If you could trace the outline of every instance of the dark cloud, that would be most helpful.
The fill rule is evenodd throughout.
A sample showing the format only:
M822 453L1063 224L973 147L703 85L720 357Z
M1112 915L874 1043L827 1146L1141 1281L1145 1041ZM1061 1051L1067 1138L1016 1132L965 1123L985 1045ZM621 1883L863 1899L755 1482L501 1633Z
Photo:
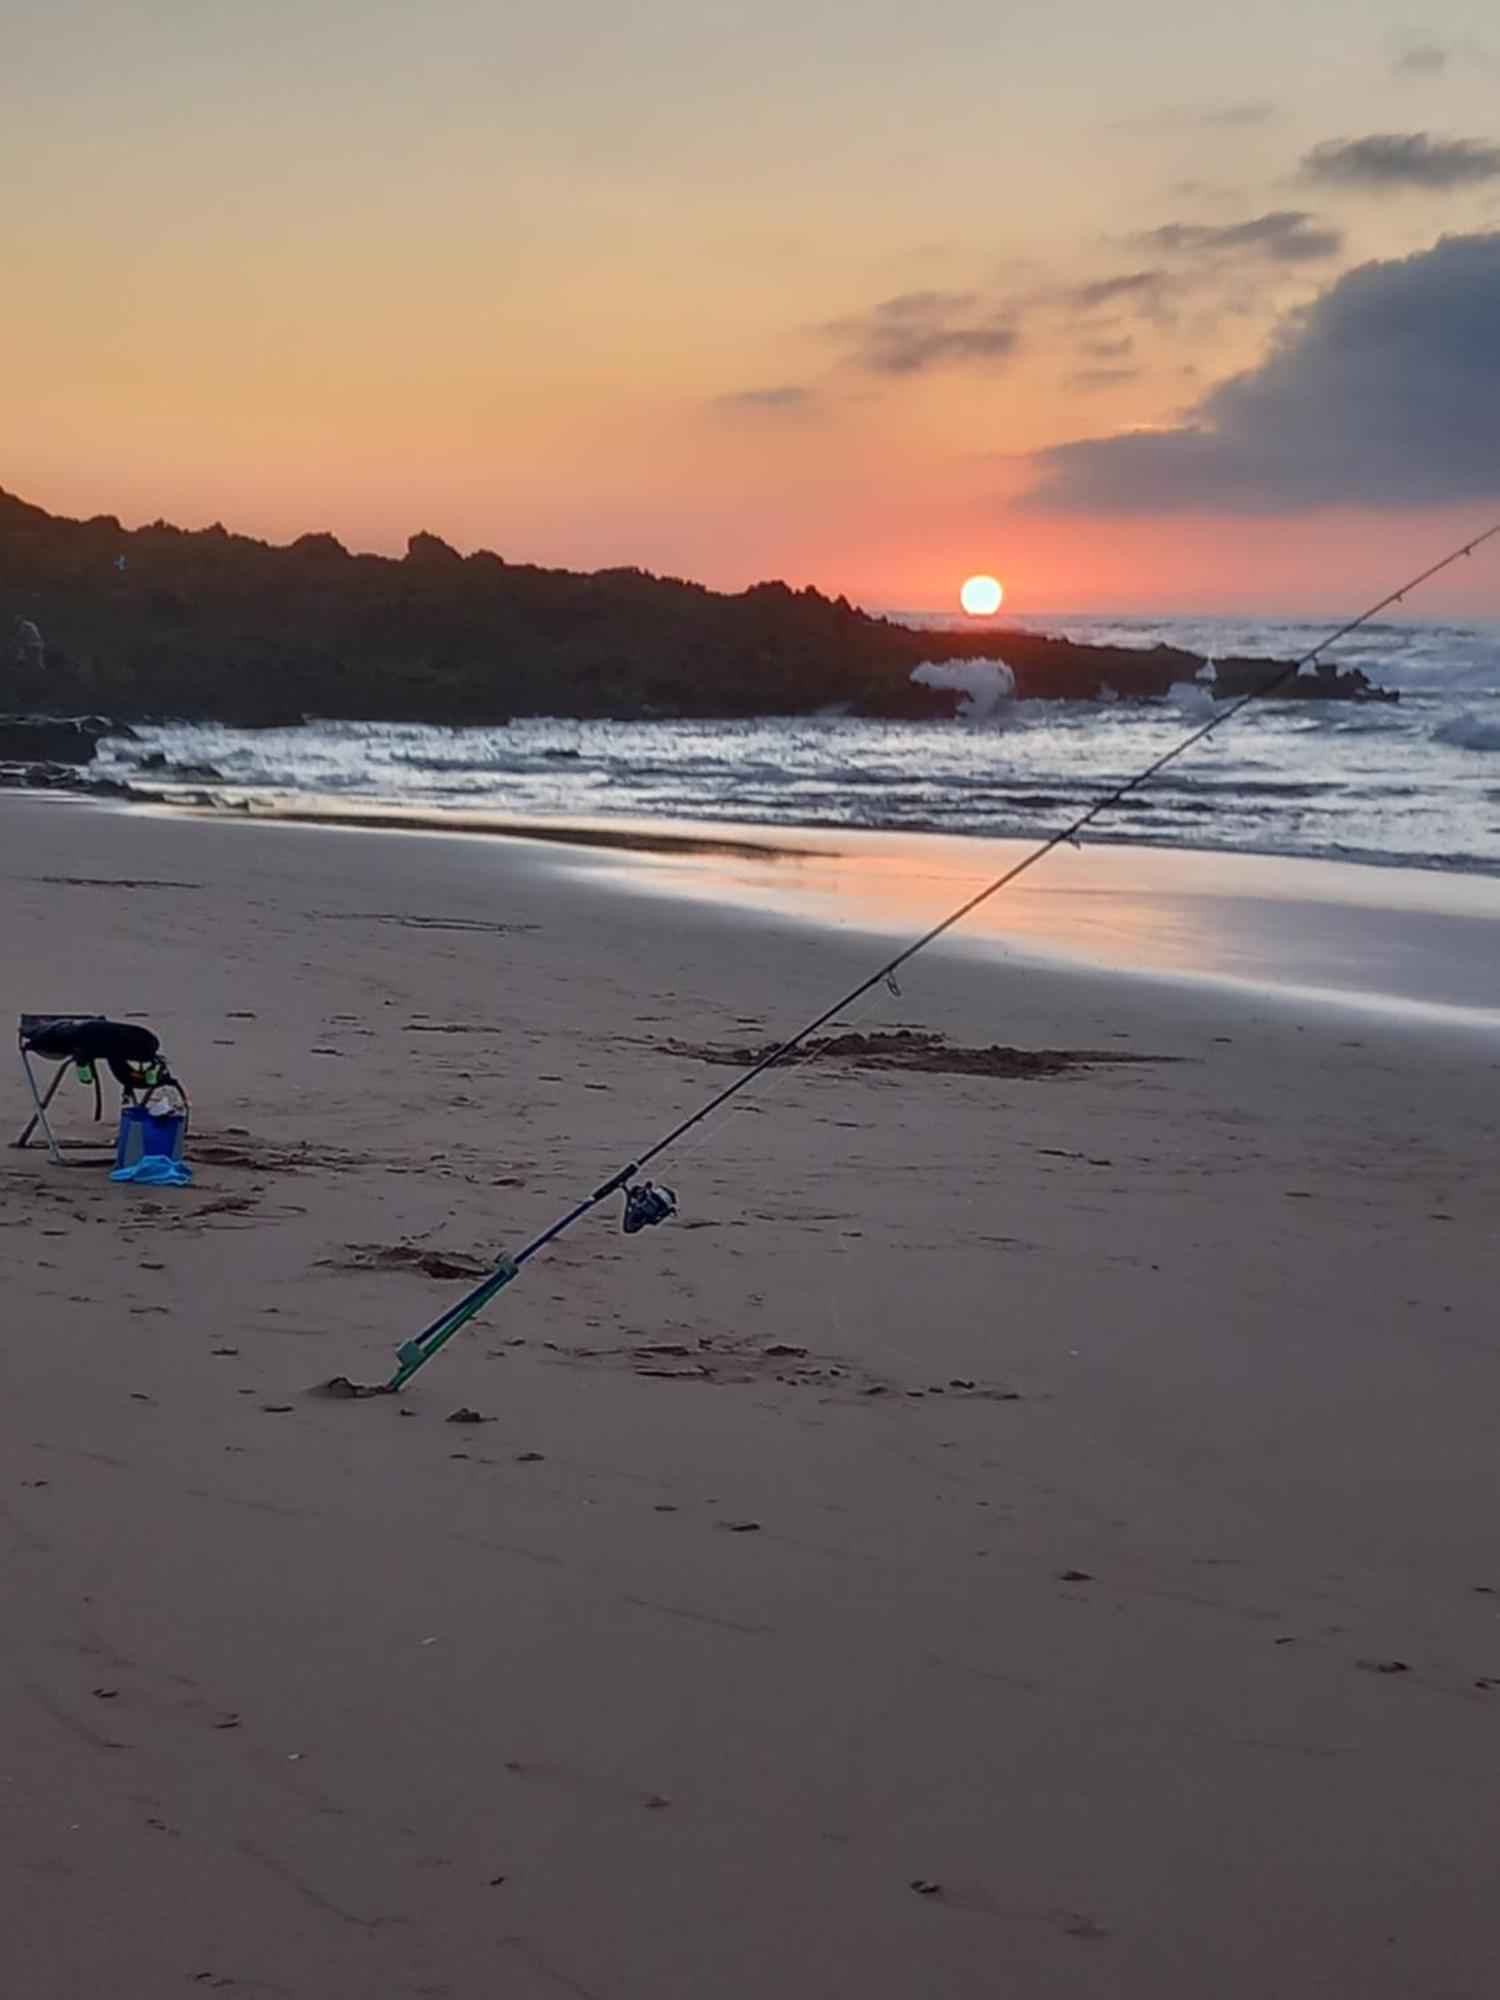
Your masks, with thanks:
M716 399L716 407L731 413L803 413L811 407L815 399L813 390L801 385L781 385L725 394Z
M1176 222L1145 232L1139 240L1170 254L1230 254L1287 263L1317 260L1336 253L1342 245L1342 234L1303 211L1272 211L1238 223L1215 225Z
M1379 192L1414 188L1446 190L1500 178L1500 146L1476 140L1435 138L1426 132L1406 134L1381 133L1322 143L1306 155L1301 165L1304 180L1348 185Z
M1346 273L1317 302L1286 320L1262 365L1209 391L1184 422L1172 428L1083 440L1036 454L1037 480L1025 504L1042 510L1122 513L1287 512L1322 506L1402 507L1446 504L1500 494L1500 233L1446 238L1430 250L1403 260L1368 264Z
M858 317L833 323L829 331L851 341L851 361L869 373L888 376L912 375L953 366L992 367L1013 355L1019 339L1013 315L1005 306L986 305L976 294L917 292L887 300Z
M1079 351L1092 359L1117 362L1130 355L1134 351L1135 343L1133 336L1123 335L1118 337L1104 337L1088 339L1081 342Z

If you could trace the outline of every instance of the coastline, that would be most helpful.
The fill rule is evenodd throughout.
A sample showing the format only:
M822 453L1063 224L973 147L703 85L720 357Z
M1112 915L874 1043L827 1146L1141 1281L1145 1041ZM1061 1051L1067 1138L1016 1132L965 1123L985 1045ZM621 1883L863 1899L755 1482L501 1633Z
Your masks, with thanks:
M868 961L869 935L681 894L626 894L600 883L658 863L541 843L321 828L0 798L0 1008L97 1007L153 1024L195 1096L194 1188L154 1194L0 1153L0 1280L21 1334L5 1350L7 1755L0 1861L19 1884L10 1958L26 2000L152 1999L199 1981L334 2000L445 1990L519 2000L970 1998L1004 1982L1031 2000L1254 2000L1482 1993L1500 1946L1489 1853L1500 1656L1492 1535L1497 1076L1490 1046L1174 982L1090 976L977 950L925 955L862 1028L924 1027L957 1043L1174 1057L1026 1082L813 1065L780 1075L663 1168L681 1219L628 1240L607 1217L582 1226L396 1398L337 1404L307 1393L334 1374L381 1380L397 1343L461 1293L418 1259L482 1269L726 1078L674 1044L742 1045L808 1016Z

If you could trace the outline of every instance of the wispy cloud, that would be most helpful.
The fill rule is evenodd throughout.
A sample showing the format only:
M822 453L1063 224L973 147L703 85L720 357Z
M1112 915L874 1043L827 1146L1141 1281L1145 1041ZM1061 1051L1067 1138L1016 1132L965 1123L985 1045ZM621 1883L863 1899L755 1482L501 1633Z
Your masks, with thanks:
M812 389L803 385L788 384L728 393L715 398L715 406L725 413L751 415L755 414L794 415L807 414L816 404L816 395Z
M1466 63L1488 68L1493 66L1492 59L1482 44L1470 35L1452 40L1442 40L1430 33L1422 32L1400 38L1392 56L1392 66L1397 75L1410 80L1430 80L1441 76L1452 67Z
M1159 107L1144 113L1132 113L1112 121L1114 129L1123 131L1206 130L1243 128L1265 124L1278 115L1279 106L1269 100L1214 101Z
M1169 254L1229 254L1284 263L1315 261L1333 255L1342 247L1343 238L1340 230L1321 223L1306 211L1272 211L1234 224L1169 223L1143 233L1138 240Z
M1070 386L1079 391L1091 392L1109 388L1138 378L1142 372L1139 368L1127 366L1105 367L1081 369L1070 378Z
M1334 183L1381 193L1406 189L1449 190L1500 178L1500 145L1466 138L1436 138L1424 131L1409 134L1377 133L1357 138L1328 141L1311 149L1302 162L1302 178L1313 182Z
M1205 107L1193 122L1208 128L1230 128L1252 126L1266 123L1276 115L1277 108L1271 101L1251 101Z
M909 293L881 302L863 314L831 323L827 331L850 342L850 361L868 373L883 376L915 375L950 367L994 367L1008 360L1018 345L1019 335L1013 311L1004 304L987 304L978 294L931 292Z
M1453 52L1451 46L1429 38L1423 38L1411 42L1398 51L1394 58L1393 66L1398 74L1418 77L1439 74L1447 68Z
M1063 512L1178 513L1190 511L1285 512L1330 505L1385 507L1441 505L1500 493L1500 233L1446 238L1431 250L1402 260L1366 264L1343 275L1316 303L1285 320L1261 365L1214 388L1174 427L1086 439L1042 451L1033 461L1038 477L1026 505Z
M1088 312L1100 306L1127 303L1155 302L1173 282L1170 274L1162 267L1124 273L1069 288L1065 295L1068 304Z
M1084 364L1077 386L1094 389L1120 377L1119 364L1135 354L1136 341L1165 335L1188 316L1199 332L1224 312L1244 313L1247 276L1252 273L1262 310L1274 297L1273 272L1332 257L1342 248L1343 234L1308 211L1278 210L1220 224L1174 220L1124 240L1155 252L1158 261L1144 260L1098 276L1072 279L1028 271L1021 282L963 291L916 290L888 298L858 313L824 324L820 331L844 344L844 364L886 382L945 371L1004 368L1028 339L1065 342Z

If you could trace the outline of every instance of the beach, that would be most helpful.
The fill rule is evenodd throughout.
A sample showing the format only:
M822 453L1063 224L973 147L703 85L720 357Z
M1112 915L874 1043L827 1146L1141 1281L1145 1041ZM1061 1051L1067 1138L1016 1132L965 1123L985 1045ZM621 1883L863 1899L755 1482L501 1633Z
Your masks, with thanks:
M1464 969L1428 1006L1409 978L1361 1005L1354 975L1254 984L1261 931L1212 977L1163 948L1139 975L1051 956L1044 910L1006 953L958 942L908 966L857 1028L1088 1057L1049 1074L949 1073L824 1060L777 1072L650 1171L678 1192L677 1219L625 1237L613 1207L581 1222L395 1397L330 1400L320 1383L384 1381L399 1343L738 1071L704 1057L769 1045L880 961L879 931L927 906L876 871L776 903L722 855L635 857L514 837L264 822L0 797L0 1011L94 1011L149 1020L193 1095L192 1189L136 1190L36 1153L0 1152L5 1680L0 1832L17 2000L149 2000L197 1990L318 2000L916 2000L1488 1999L1500 1950L1493 1870L1500 1664L1494 1425L1500 1385L1500 1034L1479 1003L1489 915L1450 890ZM1276 934L1333 936L1333 867ZM70 1132L89 1130L86 1093L64 1087ZM25 1122L24 1080L14 1066L5 1117ZM1419 964L1434 933L1406 930L1403 963Z

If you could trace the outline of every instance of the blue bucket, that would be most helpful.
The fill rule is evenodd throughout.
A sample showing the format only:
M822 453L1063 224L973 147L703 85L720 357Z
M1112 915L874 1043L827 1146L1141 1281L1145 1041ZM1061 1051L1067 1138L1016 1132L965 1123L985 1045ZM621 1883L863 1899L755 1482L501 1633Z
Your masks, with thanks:
M115 1163L116 1171L132 1166L145 1156L165 1157L175 1161L181 1159L186 1122L184 1113L172 1113L162 1116L153 1115L143 1106L126 1106L121 1113Z

